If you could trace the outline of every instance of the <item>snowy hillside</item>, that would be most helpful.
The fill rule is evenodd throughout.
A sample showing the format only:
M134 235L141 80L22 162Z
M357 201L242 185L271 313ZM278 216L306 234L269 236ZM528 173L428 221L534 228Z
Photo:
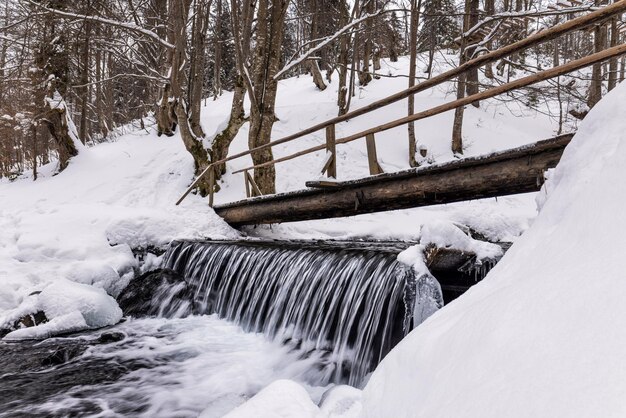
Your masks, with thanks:
M422 208L354 217L348 222L344 219L300 222L246 229L249 234L274 238L327 238L346 239L358 237L367 237L383 239L416 239L421 223L442 218L470 226L497 240L511 240L527 227L527 220L535 215L535 205L532 198L517 196L429 208ZM482 102L480 110L468 105L465 114L464 131L465 155L472 156L515 147L555 136L556 123L542 112L535 111L517 103L505 103L493 99ZM336 82L323 91L317 90L309 75L280 81L279 85L276 114L279 120L274 126L272 138L277 139L338 115ZM449 112L415 123L418 145L428 149L427 161L440 163L454 158L450 148L453 112ZM402 56L398 62L383 61L383 68L380 72L389 76L374 81L359 90L353 100L353 110L407 88L408 58ZM322 151L277 164L277 192L303 189L306 181L320 178L319 170L325 156ZM405 125L376 135L379 162L386 173L408 168L408 143ZM337 147L337 172L340 181L369 175L365 140L359 140ZM340 138L386 122L406 116L406 99L374 112L337 125L336 137ZM251 166L251 157L246 157L228 163L229 172L224 177L221 190L215 197L216 204L245 199L243 174L229 174L236 170ZM215 101L208 101L203 114L203 125L210 139L221 128L227 119L232 95L226 94ZM455 99L455 87L453 83L444 84L416 95L416 111L424 110ZM292 142L274 147L274 157L278 158L325 142L324 130ZM246 123L230 147L231 153L247 150L248 132ZM435 73L448 70L455 63L456 57L443 55L436 62Z
M158 138L152 129L122 136L118 141L84 149L60 175L52 176L54 164L43 168L37 181L26 178L0 183L0 282L0 324L13 324L19 317L55 303L47 299L48 292L38 293L54 282L65 279L103 289L110 295L116 296L141 266L131 250L165 246L174 238L230 238L240 236L214 215L204 200L192 195L179 208L173 204L193 178L192 161L178 136ZM342 219L249 229L249 235L294 238L330 237L337 238L362 237L413 240L419 238L421 224L442 220L467 225L495 240L512 240L525 230L536 211L532 197L520 196ZM553 132L550 120L543 115L522 107L511 110L497 101L487 101L478 109L470 108L466 113L465 132L468 156L511 147L549 137ZM280 83L274 139L336 115L336 92L332 84L323 92L317 91L309 77L286 79ZM82 307L69 307L53 314L50 319L58 318L54 328L32 332L54 333L64 329L75 329L105 325L116 321L120 315L109 310L98 312L98 306L108 306L103 292L102 297ZM439 162L450 159L449 138L452 113L448 113L416 124L420 144L427 147L432 160ZM405 88L407 59L397 63L388 63L382 72L394 77L377 79L360 91L353 101L355 108ZM317 177L321 155L312 155L277 166L278 191L301 189L306 180ZM407 143L404 129L396 129L377 136L381 166L389 172L407 167ZM338 148L340 180L368 174L364 142L357 141ZM338 137L405 115L406 102L401 102L368 116L338 125ZM207 100L202 119L206 133L214 132L222 126L230 107L230 94L225 94L216 101ZM217 203L244 198L242 175L226 174ZM451 99L452 84L419 94L416 103L419 110ZM281 156L323 141L320 133L276 148L275 155ZM94 310L105 319L86 324L76 320L76 311ZM243 126L230 151L242 151L247 145L247 125ZM250 162L242 160L228 166L230 172ZM144 268L154 265L153 255ZM439 70L447 68L442 59Z

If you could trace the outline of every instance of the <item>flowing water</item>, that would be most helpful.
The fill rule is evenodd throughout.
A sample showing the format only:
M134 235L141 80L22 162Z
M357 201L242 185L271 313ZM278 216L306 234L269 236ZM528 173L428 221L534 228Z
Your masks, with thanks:
M360 387L366 376L398 341L411 330L414 312L432 310L427 304L440 301L440 291L436 281L419 281L411 270L396 261L397 248L341 248L313 245L195 242L174 242L164 256L163 266L179 273L186 282L170 285L150 299L152 318L131 319L105 331L117 337L101 336L102 330L38 342L0 343L0 416L197 417L217 417L236 406L276 379L286 378L301 382L317 400L330 383L346 383ZM175 296L182 286L191 289L184 300Z
M395 252L378 250L290 247L282 245L250 245L203 242L177 242L172 244L165 256L164 266L178 272L194 287L195 303L200 305L201 312L215 312L221 317L239 324L248 332L261 332L276 341L284 342L305 352L324 353L324 362L319 365L326 371L329 382L359 385L366 373L372 370L397 342L409 332L412 309L407 309L413 300L407 300L406 285L413 277L413 272L397 261Z

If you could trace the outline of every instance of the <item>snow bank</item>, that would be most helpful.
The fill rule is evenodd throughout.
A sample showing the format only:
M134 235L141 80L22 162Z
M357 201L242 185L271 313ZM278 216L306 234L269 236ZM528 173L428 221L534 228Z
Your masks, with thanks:
M318 407L313 403L306 390L296 382L289 380L277 380L266 387L245 403L224 416L224 418L291 418L295 417L302 418L315 418L319 411Z
M373 374L363 393L363 417L380 417L612 417L625 416L626 370L626 284L622 254L626 244L626 218L623 214L626 203L626 119L625 115L626 87L624 82L598 104L585 119L550 180L549 191L541 212L532 226L513 246L487 278L418 327L388 355Z

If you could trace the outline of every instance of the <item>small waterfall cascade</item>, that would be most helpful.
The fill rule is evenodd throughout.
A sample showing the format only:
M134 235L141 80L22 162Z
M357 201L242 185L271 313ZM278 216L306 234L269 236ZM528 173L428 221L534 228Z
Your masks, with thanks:
M305 246L263 245L245 242L198 242L178 241L172 243L164 257L163 267L178 272L191 287L196 313L216 313L221 317L237 323L246 331L259 332L308 353L323 353L324 361L320 363L329 382L341 382L358 386L363 379L411 329L411 317L415 300L415 291L406 291L407 285L416 282L414 273L396 260L396 251ZM441 292L436 282L432 292ZM163 298L165 305L170 299Z

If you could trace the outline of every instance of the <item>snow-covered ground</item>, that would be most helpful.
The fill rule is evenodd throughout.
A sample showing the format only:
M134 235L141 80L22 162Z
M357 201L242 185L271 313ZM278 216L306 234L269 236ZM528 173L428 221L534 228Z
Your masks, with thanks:
M13 332L8 338L40 338L66 331L100 327L116 323L122 315L114 299L137 271L155 266L159 260L152 255L141 266L132 249L165 246L174 238L238 238L243 236L281 238L364 238L418 240L424 224L423 239L448 239L440 234L454 223L469 226L493 240L514 240L529 226L536 213L534 194L330 220L305 222L245 229L243 235L227 226L198 196L190 195L180 207L173 204L193 179L193 164L179 137L157 137L153 129L123 135L117 141L83 149L64 172L53 176L54 164L42 168L37 182L26 176L13 182L0 180L0 326L11 325L24 314L44 311L50 323ZM474 155L524 144L552 136L555 130L548 117L520 106L512 109L496 101L485 101L480 109L468 108L464 125L466 155ZM332 83L324 93L316 90L308 76L280 81L274 139L294 132L336 115L336 85ZM449 150L452 113L447 113L415 124L419 142L428 149L430 160L440 162L454 158ZM406 87L407 59L395 63L386 63L383 72L397 78L383 78L360 90L352 102L355 109ZM306 180L319 177L320 153L277 165L278 191L301 189ZM377 135L379 160L386 172L408 168L405 127ZM362 140L338 147L338 179L348 179L367 175L366 149ZM402 101L373 114L340 124L336 129L338 138L405 115L406 103ZM227 93L215 101L207 101L201 121L209 136L217 131L228 115L231 96ZM252 162L244 159L229 164L216 203L244 198L243 177L229 173ZM325 408L337 416L344 409L352 414L360 408L360 394L345 388L335 393ZM418 95L416 102L418 111L454 98L452 85L445 85ZM242 376L241 386L247 397L275 378L299 378L291 372L271 375L262 370L262 378ZM321 132L274 149L277 157L324 142ZM379 395L366 390L364 403L386 405L384 386ZM231 148L231 153L246 149L247 126L243 127ZM188 379L181 375L177 390L204 385L194 375ZM392 366L385 366L373 377L372 386L384 376L396 376ZM258 367L270 369L277 364L276 358L267 356ZM186 399L196 412L211 402ZM201 370L205 356L197 356L201 361L188 363L188 370ZM206 328L228 326L214 317L201 319L212 322ZM195 319L180 323L182 335ZM260 353L273 350L254 340ZM428 326L434 339L444 331ZM149 386L147 396L160 396L157 389ZM235 363L236 355L224 362L224 368ZM234 326L225 333L240 332ZM231 407L244 400L238 397ZM144 355L139 350L128 355ZM174 411L169 406L159 411ZM190 396L203 396L195 391Z
M133 276L139 265L130 249L165 245L174 238L186 237L193 238L214 237L233 238L239 235L214 214L202 199L192 195L183 208L174 206L173 202L193 177L193 162L178 140L158 138L152 133L139 133L124 136L114 143L107 143L88 149L73 159L65 171L55 176L46 175L45 170L37 181L26 178L10 183L0 183L0 316L0 326L13 321L32 308L47 307L48 319L56 319L56 330L80 328L76 315L79 311L85 316L88 311L96 311L93 316L101 316L85 325L102 326L117 322L122 315L109 311L110 303L116 304L106 293L115 297ZM83 285L91 285L102 290L101 298L91 297L93 304L83 304L81 309L52 309L49 305L62 304L67 308L67 301L45 288L62 279L66 290L76 298L91 298ZM44 331L34 329L17 334L22 337ZM49 172L55 169L53 165L44 168Z

